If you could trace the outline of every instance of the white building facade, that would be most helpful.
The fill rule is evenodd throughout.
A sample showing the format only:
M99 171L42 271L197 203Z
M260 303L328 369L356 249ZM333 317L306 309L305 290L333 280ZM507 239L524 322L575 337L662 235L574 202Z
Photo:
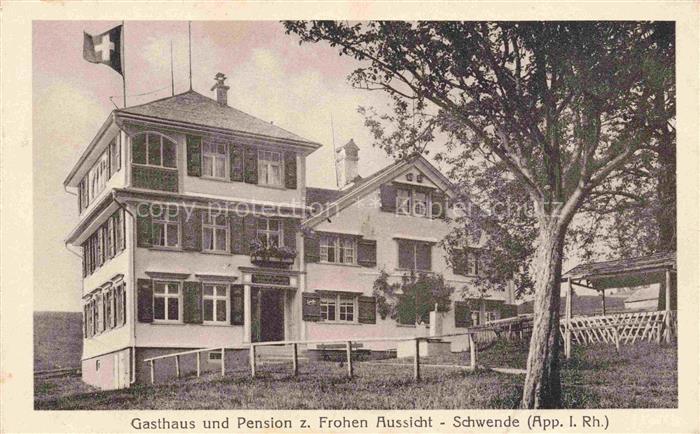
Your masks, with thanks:
M395 280L411 269L441 274L454 287L474 286L478 267L476 259L457 272L451 269L438 242L448 233L450 182L422 157L394 164L364 179L357 176L358 148L352 141L338 153L343 189L333 190L306 188L306 157L322 146L227 106L225 85L219 80L216 101L192 91L139 106L116 110L111 114L63 183L78 192L79 220L66 242L83 250L83 335L82 375L85 382L104 389L124 388L148 378L144 358L197 348L227 347L226 357L244 359L246 342L427 335L425 325L405 324L378 315L372 286L382 270ZM460 299L442 320L444 333L511 313L512 293L496 291L468 309ZM216 352L205 359L205 369L218 366ZM380 343L367 348L381 350L387 346Z

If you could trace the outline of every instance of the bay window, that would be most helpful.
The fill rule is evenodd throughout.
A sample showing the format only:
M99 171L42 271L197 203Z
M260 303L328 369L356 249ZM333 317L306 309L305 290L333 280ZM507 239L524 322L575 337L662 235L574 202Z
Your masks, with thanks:
M154 282L153 301L153 315L154 320L161 321L179 322L182 316L181 311L182 304L181 299L182 296L179 282L158 281Z

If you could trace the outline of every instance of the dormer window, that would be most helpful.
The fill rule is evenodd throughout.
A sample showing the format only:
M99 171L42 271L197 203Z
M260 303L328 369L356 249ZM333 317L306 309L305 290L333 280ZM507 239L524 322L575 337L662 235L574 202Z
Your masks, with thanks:
M277 152L265 150L260 150L258 155L259 173L258 183L262 185L277 186L282 186L282 161L281 154Z
M168 138L158 133L144 133L132 137L132 163L158 167L177 168L176 153L176 144Z

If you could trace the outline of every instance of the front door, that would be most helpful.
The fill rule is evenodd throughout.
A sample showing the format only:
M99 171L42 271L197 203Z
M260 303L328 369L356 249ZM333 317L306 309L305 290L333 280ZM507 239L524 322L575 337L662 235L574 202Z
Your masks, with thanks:
M256 308L257 317L255 322L258 326L259 333L253 333L253 340L257 342L282 341L285 337L284 330L284 303L283 292L278 290L264 289L258 289L259 296Z

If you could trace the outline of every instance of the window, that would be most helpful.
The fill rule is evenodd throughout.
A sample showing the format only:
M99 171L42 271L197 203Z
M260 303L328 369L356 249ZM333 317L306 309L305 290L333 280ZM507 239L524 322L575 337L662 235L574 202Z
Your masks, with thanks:
M398 248L399 254L398 263L400 269L410 269L424 271L430 271L431 269L432 243L408 240L398 240Z
M114 257L116 251L115 234L115 230L114 219L110 216L107 223L107 233L106 238L107 246L106 251L107 249L107 256L110 258Z
M497 320L497 317L496 312L492 311L486 311L486 322L488 322Z
M132 137L132 161L133 163L159 167L173 168L177 168L176 153L176 144L166 137L160 134L152 133L144 133Z
M177 213L171 213L168 208L158 206L159 207L152 207L154 212L152 216L152 240L154 246L167 247L179 247L179 221Z
M124 287L123 283L118 285L115 289L114 296L116 308L115 311L115 326L119 326L123 324L124 320L125 308L125 296Z
M274 246L282 246L282 225L280 219L257 218L257 237L264 245L269 247Z
M103 307L105 318L105 325L107 329L113 327L113 295L112 291L108 289L103 293L103 297L104 309Z
M356 241L355 237L350 236L327 234L323 234L320 239L320 257L322 262L348 264L356 264Z
M480 267L479 254L478 249L467 248L469 249L457 250L452 254L454 255L453 262L454 262L453 266L455 274L467 276L475 276L481 273Z
M205 284L203 287L203 319L205 323L214 324L228 324L228 315L229 309L228 305L229 297L228 292L229 290L228 285L222 284Z
M345 295L329 295L321 296L320 303L321 320L324 321L351 322L355 322L355 308L356 297Z
M208 361L210 362L217 363L221 363L222 359L222 354L220 350L216 351L212 351L208 352Z
M121 167L121 148L119 139L115 138L110 144L110 176L118 171Z
M404 215L412 215L422 217L430 217L430 213L427 211L431 209L431 194L424 188L420 189L416 188L406 188L397 188L396 205L397 213Z
M474 326L478 326L480 322L480 315L479 311L471 311L471 325Z
M202 233L203 241L202 246L204 251L224 252L228 251L228 236L229 228L225 214L217 212L212 212L211 210L204 214L203 217Z
M477 275L478 273L478 258L476 253L472 251L468 251L466 255L466 261L467 269L466 271L468 275Z
M88 195L88 202L92 203L99 194L105 188L107 180L109 176L109 164L108 166L109 158L107 152L104 152L95 164L90 170L87 175L89 188Z
M282 186L282 163L281 154L278 152L260 150L258 155L259 167L259 184L275 186Z
M408 215L410 214L411 206L411 191L406 189L397 189L397 211L399 214Z
M180 284L176 282L155 281L154 286L154 292L153 297L154 307L153 311L154 315L154 320L180 322L181 314L181 299Z
M413 214L417 216L423 216L423 217L427 216L428 202L428 195L424 192L415 191L413 197Z
M202 175L204 176L223 179L227 179L226 168L228 159L227 154L227 146L224 144L205 142L202 146Z

